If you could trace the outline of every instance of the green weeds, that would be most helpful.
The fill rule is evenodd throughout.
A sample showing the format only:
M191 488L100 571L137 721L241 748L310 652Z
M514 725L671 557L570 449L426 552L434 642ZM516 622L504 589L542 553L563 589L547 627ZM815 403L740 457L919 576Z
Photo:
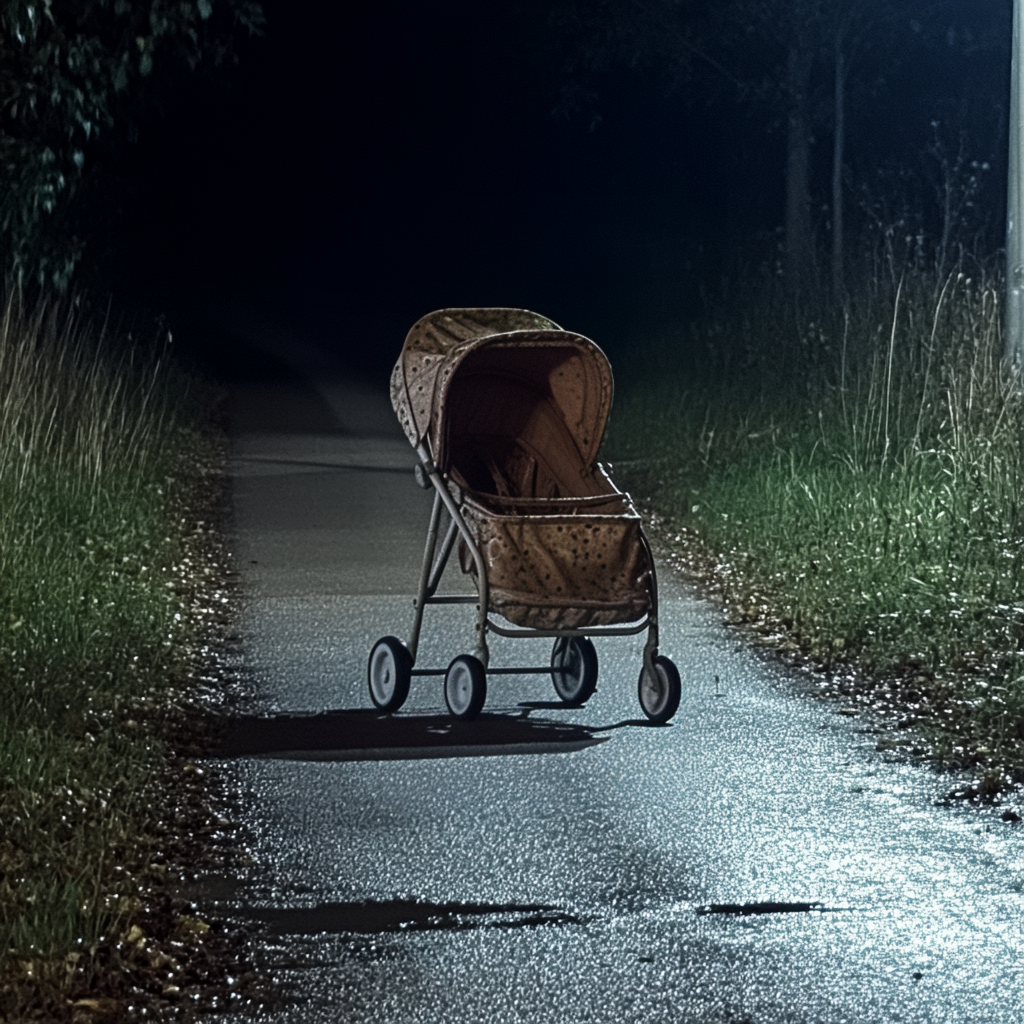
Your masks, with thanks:
M160 858L149 826L160 801L161 746L145 717L186 674L203 624L194 599L189 538L196 532L184 498L210 454L199 428L201 404L168 360L166 346L145 346L97 329L70 304L26 307L16 297L7 303L0 323L0 665L0 1004L12 973L31 980L46 970L64 987L72 983L77 962L124 927L138 907L139 879L130 874L140 862Z
M1001 372L1000 282L958 273L938 282L917 270L885 286L873 285L838 311L796 312L770 280L753 281L743 305L695 324L676 346L663 345L635 381L621 389L612 424L609 455L621 461L631 486L650 496L676 542L722 592L734 619L754 625L771 643L826 668L846 702L892 712L902 727L915 726L943 762L982 766L992 792L1024 765L1024 541L1021 504L1024 469L1024 399Z

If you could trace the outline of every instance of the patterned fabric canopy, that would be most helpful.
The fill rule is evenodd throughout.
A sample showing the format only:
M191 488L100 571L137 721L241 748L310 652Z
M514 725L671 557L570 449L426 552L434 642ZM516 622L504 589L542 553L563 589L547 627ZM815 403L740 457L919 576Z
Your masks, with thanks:
M611 405L613 386L610 364L601 349L586 337L565 331L543 316L518 308L443 309L421 318L409 332L391 379L391 401L407 436L414 447L425 441L435 463L444 474L451 467L452 451L457 449L460 423L478 432L486 421L504 416L509 427L522 431L531 444L544 447L542 433L556 425L556 446L571 438L586 472L593 469Z

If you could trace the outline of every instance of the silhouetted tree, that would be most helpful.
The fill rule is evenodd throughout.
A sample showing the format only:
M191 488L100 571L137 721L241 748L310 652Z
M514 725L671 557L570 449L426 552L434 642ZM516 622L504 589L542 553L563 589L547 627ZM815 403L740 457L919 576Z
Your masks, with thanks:
M717 64L730 67L741 99L767 107L770 123L784 124L786 136L784 239L784 273L796 291L810 281L815 252L811 186L812 149L818 130L831 128L833 136L830 203L832 227L831 278L835 294L843 292L844 222L844 172L848 97L852 71L870 39L879 47L881 36L891 43L891 6L882 0L791 0L783 5L770 0L733 0L715 7L714 34L702 44L719 51Z
M767 91L776 93L776 105L787 122L787 143L785 249L787 275L798 287L807 277L814 253L810 181L811 149L817 128L831 128L833 139L830 180L831 245L830 264L833 295L842 296L844 286L845 221L844 184L848 98L851 76L873 33L876 47L882 29L892 30L892 7L883 0L800 0L787 6L780 22L778 6L764 0L738 0L731 13L760 37L774 27L776 51L785 53L785 74L779 57L773 74L764 85Z
M87 242L73 233L71 211L87 190L96 156L102 152L110 165L122 145L137 134L142 119L178 75L205 66L219 67L234 61L238 31L251 34L261 31L264 17L259 3L251 0L0 0L0 170L4 176L0 199L0 266L6 279L66 288Z
M786 275L797 288L806 276L812 257L810 182L811 144L817 106L812 88L831 27L827 17L838 4L866 3L870 0L789 0L784 5L768 0L729 0L720 4L675 0L565 0L556 7L556 25L575 40L567 67L568 79L561 106L566 113L594 103L593 77L619 61L635 68L655 68L671 89L699 80L713 92L727 86L742 100L768 107L771 121L786 124L784 251Z

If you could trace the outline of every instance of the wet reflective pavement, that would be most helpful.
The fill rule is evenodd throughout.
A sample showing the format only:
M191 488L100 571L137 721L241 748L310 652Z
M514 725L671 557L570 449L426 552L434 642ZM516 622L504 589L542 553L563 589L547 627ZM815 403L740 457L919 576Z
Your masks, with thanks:
M407 632L431 498L411 480L412 452L382 414L361 433L331 411L345 408L345 385L318 388L322 429L280 429L289 386L279 386L274 432L246 428L234 441L236 554L247 594L242 629L255 691L218 764L240 796L253 870L234 885L207 886L207 908L260 921L267 927L265 958L283 999L264 1015L273 1022L979 1022L1024 1022L1024 848L1019 827L1003 824L997 813L934 806L951 783L917 766L886 761L860 723L801 693L798 685L722 625L717 611L662 572L663 650L677 662L685 685L680 713L666 728L646 725L636 699L640 638L598 640L598 691L583 710L562 709L545 677L491 677L486 711L476 723L455 723L446 713L439 678L416 678L403 713L389 719L372 712L365 681L366 658L379 635ZM472 648L472 620L466 608L428 609L420 663L439 666ZM549 641L495 641L492 664L546 663ZM260 427L253 396L240 392L241 424Z

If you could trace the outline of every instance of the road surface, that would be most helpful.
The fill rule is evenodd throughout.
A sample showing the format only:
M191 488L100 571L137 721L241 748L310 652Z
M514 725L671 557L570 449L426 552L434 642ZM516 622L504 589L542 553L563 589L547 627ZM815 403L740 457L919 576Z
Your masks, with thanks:
M258 920L268 929L263 958L282 999L264 1013L267 1022L695 1022L732 1024L878 1022L1024 1023L1024 851L1019 827L1003 823L996 812L934 806L952 783L916 766L886 761L863 724L806 695L799 680L748 649L709 603L662 571L662 650L677 661L685 685L680 712L669 727L648 727L636 702L640 639L599 640L600 678L596 694L583 710L562 709L545 677L491 679L486 711L476 723L455 723L446 713L440 679L414 679L408 705L391 720L372 713L364 674L368 652L379 635L407 632L431 498L412 479L413 458L383 394L345 381L344 371L287 339L263 338L263 347L310 376L274 377L236 387L233 459L236 555L245 597L242 631L253 690L219 766L244 807L242 826L254 867L240 881L209 879L202 896L207 911ZM420 664L442 665L473 647L469 611L428 608ZM497 641L491 663L547 662L549 641Z

